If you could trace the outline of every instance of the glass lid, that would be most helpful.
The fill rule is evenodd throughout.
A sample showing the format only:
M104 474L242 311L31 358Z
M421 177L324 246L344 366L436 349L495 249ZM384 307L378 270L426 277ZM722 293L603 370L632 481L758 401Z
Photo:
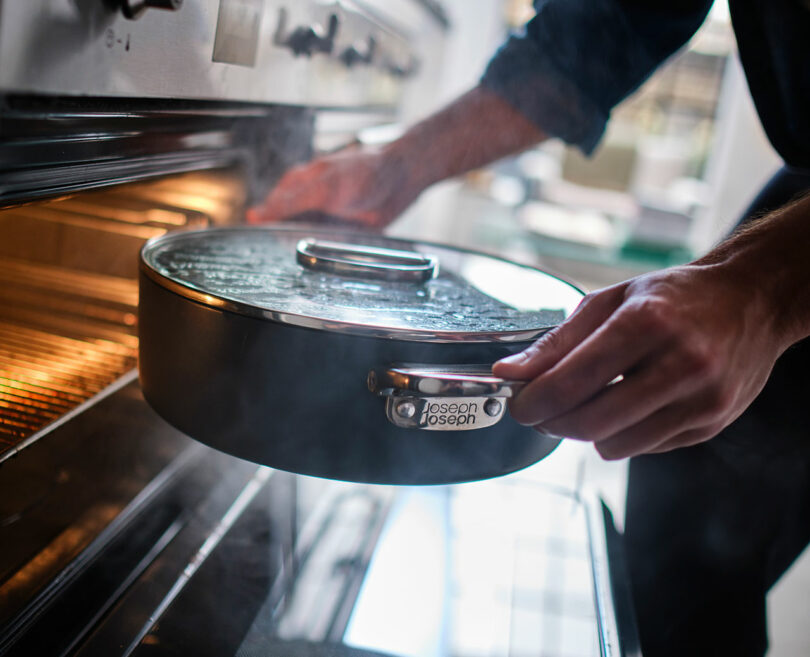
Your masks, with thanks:
M539 270L488 255L442 245L389 238L378 235L293 226L219 228L168 234L147 243L142 252L142 271L155 282L197 302L233 312L306 327L364 335L412 340L489 342L527 340L561 323L572 313L584 294L571 284Z

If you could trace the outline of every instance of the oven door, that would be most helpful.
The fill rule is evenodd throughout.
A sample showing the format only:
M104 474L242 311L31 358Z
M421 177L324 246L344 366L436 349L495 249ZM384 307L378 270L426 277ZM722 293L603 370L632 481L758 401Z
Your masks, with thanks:
M0 480L0 655L302 655L497 656L547 654L592 657L639 654L621 568L620 544L607 510L595 499L545 484L531 473L460 486L408 488L343 483L293 475L242 461L201 446L170 428L149 409L132 380L2 465Z

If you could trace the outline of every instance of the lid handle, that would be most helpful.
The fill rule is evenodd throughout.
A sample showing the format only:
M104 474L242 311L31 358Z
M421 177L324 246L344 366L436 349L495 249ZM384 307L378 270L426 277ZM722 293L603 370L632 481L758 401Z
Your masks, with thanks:
M299 241L296 247L296 256L297 262L308 269L341 275L399 282L421 283L435 277L438 273L439 264L436 257L412 251L391 249L387 248L327 241L308 238Z

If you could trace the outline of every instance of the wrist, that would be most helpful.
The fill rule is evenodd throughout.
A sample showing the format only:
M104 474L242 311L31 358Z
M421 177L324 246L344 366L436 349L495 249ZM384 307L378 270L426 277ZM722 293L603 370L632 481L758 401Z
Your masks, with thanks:
M757 318L769 327L783 349L810 335L810 222L810 196L785 207L745 226L695 264L717 268L747 294L747 305L757 311Z
M417 196L425 189L443 178L440 168L435 158L427 158L425 154L427 150L419 144L419 136L407 131L403 136L384 146L382 152L386 169L391 176L391 181L398 186L402 186Z

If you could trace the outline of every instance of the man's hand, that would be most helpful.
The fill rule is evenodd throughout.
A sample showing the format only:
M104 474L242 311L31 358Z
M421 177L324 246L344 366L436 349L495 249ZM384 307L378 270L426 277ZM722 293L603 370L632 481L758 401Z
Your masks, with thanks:
M248 212L248 223L276 222L309 212L318 212L369 228L381 228L387 225L415 199L423 189L412 181L400 158L384 149L350 147L339 152L318 158L308 163L291 168L269 194L262 206Z
M587 296L565 324L546 334L525 351L496 363L493 370L498 377L531 380L511 404L511 415L521 423L555 435L594 442L599 453L607 460L663 451L707 441L738 417L761 391L777 358L792 341L779 326L766 285L758 288L755 269L740 270L735 264L704 262L651 273Z

